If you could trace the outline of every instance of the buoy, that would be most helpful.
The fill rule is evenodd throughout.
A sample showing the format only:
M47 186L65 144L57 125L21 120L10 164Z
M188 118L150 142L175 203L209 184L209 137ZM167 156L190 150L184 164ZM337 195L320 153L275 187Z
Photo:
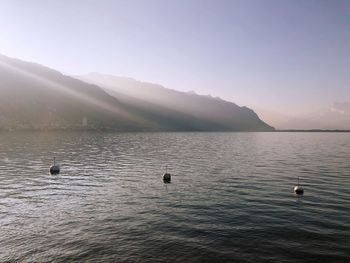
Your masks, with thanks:
M59 165L56 165L55 160L55 156L54 159L54 163L50 168L50 174L55 175L60 173L60 169Z
M170 183L171 181L171 174L167 172L167 165L166 167L166 171L163 175L163 179L164 183Z
M299 176L298 178L298 182L297 186L294 187L294 190L295 194L299 195L303 195L304 191L302 187L302 186L299 185Z

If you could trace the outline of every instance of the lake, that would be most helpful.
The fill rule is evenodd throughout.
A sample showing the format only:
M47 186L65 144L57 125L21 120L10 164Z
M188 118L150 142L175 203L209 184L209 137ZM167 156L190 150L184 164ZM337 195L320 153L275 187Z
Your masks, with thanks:
M87 132L2 132L0 136L0 262L275 262L350 262L350 137L350 133L110 133ZM61 174L54 176L48 173L54 157L61 166ZM293 191L298 175L305 192L300 198ZM171 184L163 184L162 177L166 164L172 176Z

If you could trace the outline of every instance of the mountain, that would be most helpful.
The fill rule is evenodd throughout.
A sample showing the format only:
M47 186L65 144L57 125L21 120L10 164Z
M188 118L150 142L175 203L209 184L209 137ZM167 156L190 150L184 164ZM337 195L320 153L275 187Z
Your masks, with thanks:
M83 80L68 76L44 66L0 55L0 130L23 130L88 129L126 131L250 131L273 130L270 126L261 121L255 113L247 108L238 106L232 103L215 98L193 94L188 94L166 89L157 85L138 82L126 78L121 88L107 87L102 88L96 83L88 83ZM136 83L137 88L141 87L142 91L129 88ZM136 94L125 92L132 89Z
M115 98L109 95L96 85L88 84L68 76L63 75L59 72L37 64L30 63L0 55L0 129L74 129L87 128L94 129L133 130L147 130L153 127L150 123L137 116L133 115Z
M302 117L298 116L291 118L286 118L284 123L281 124L281 127L285 128L300 129L318 129L333 130L337 129L342 130L350 130L350 102L343 101L345 102L335 102L330 106L312 113L306 115Z
M194 91L186 92L182 92L165 88L159 85L150 83L142 82L129 78L120 77L95 73L75 77L84 81L98 85L111 95L123 102L136 108L138 108L142 111L161 112L167 111L167 114L181 116L186 119L193 120L191 124L200 130L241 131L269 131L274 129L265 123L250 109L246 107L241 107L233 103L208 95L197 95Z

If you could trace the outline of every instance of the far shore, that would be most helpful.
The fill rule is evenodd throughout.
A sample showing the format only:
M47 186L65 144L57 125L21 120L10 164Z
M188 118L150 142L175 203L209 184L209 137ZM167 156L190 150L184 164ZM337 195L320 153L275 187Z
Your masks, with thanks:
M306 130L300 129L288 129L282 130L284 129L276 129L276 130L272 132L324 132L328 133L329 132L346 133L350 132L350 130L337 130L339 129L334 130L322 129L304 129Z
M86 128L64 128L30 129L6 129L0 128L0 132L96 132L119 133L149 133L172 132L180 132L178 133L189 132L209 133L222 132L226 133L245 132L252 133L256 132L271 133L269 132L275 133L284 132L307 133L350 133L350 130L332 129L278 129L267 131L259 131L249 130L251 131L235 130L230 131L228 130L217 130L219 131L210 130L206 131L202 130L173 130L175 131L169 130L120 130L109 128L102 128L98 129L96 128L92 129Z

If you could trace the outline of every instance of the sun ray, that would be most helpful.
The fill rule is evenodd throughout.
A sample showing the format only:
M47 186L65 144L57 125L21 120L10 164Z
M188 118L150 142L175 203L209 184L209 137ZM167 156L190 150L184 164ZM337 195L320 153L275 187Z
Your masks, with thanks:
M34 73L9 63L0 60L0 66L23 76L32 80L42 83L47 88L55 91L60 92L84 102L97 107L111 113L134 122L136 123L140 123L143 125L154 125L155 123L142 117L136 115L127 111L117 104L117 98L116 103L112 104L107 103L89 95L82 92L80 92L69 87L56 82L50 79L45 78ZM73 80L81 82L75 79ZM85 85L91 85L90 83ZM96 88L100 88L97 85Z

